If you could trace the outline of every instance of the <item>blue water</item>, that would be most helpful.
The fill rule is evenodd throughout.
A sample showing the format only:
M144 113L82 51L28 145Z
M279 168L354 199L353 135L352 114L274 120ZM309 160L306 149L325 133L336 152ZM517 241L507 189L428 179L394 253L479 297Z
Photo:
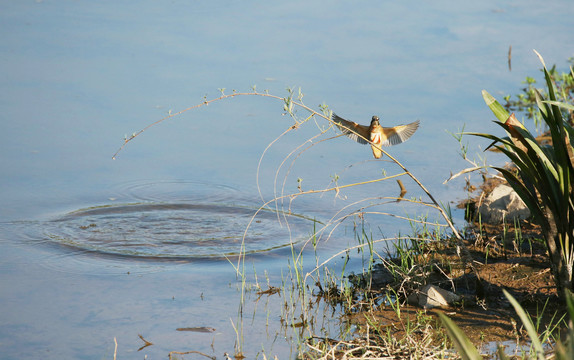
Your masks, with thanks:
M238 97L186 112L148 130L129 143L114 161L112 157L125 137L170 114L226 93L251 90L287 96L286 87L301 87L305 104L317 110L324 102L341 116L367 124L372 115L379 115L386 126L421 120L421 127L409 141L388 150L423 182L440 202L454 202L465 197L463 178L443 185L450 172L456 172L469 165L458 156L458 144L445 130L500 131L482 100L482 89L498 97L519 91L525 76L538 76L540 64L532 49L538 50L549 64L563 66L574 53L571 0L554 1L541 6L538 1L487 1L454 5L452 2L2 2L0 5L0 358L113 359L115 337L118 342L117 359L166 357L170 351L198 351L221 358L224 352L233 353L238 343L247 357L294 358L297 331L280 327L281 308L286 295L258 299L255 290L247 292L242 323L238 315L241 291L232 263L222 258L151 259L105 251L105 240L125 248L134 232L138 237L150 234L144 225L152 225L151 239L161 239L144 249L170 253L174 249L154 233L154 221L166 221L168 229L190 240L185 223L199 220L215 237L243 235L246 219L226 216L228 208L255 209L281 192L297 193L298 177L303 190L326 188L336 175L339 186L399 172L388 162L364 162L371 159L370 149L343 138L320 142L302 153L292 166L292 157L280 166L289 153L328 124L319 118L282 137L263 157L257 185L258 164L265 148L294 123L290 117L283 115L282 102L262 97ZM279 248L247 257L249 284L281 286L292 256L288 246L293 241L299 249L313 222L292 234L279 217L276 229L266 217L256 249ZM394 180L342 191L283 200L280 209L327 223L341 209L339 217L373 202L351 205L369 196L397 196L398 188ZM99 207L175 205L180 210L196 206L210 207L203 217L146 212L120 215L121 231L106 239L85 236L86 231L95 233L101 228L114 234L114 217L58 222L71 214ZM322 261L353 242L351 220L336 227L329 240L319 244L318 255ZM410 230L409 224L382 215L368 218L376 238ZM387 203L376 209L402 214L427 214L429 210ZM212 333L177 332L182 327L206 326L217 329ZM471 156L486 145L477 139L468 139ZM409 191L407 196L424 196L408 178L403 180ZM314 252L305 256L307 270L314 268ZM138 334L155 344L137 352L143 344ZM512 46L512 71L507 66L508 47ZM454 212L458 227L464 225L460 212ZM338 258L330 265L337 274L341 264ZM503 160L488 154L488 162L499 164ZM320 140L338 134L330 129Z

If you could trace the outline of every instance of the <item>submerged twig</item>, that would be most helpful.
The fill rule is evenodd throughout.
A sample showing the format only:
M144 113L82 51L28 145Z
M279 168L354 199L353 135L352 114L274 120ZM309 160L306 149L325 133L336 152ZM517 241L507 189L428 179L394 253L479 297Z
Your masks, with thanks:
M154 344L148 341L140 334L138 334L138 336L143 342L144 340L144 345L137 350L140 351L145 348Z
M210 359L214 360L218 359L214 356L210 356L199 351L190 351L184 352L174 351L170 351L168 355L170 360L172 359L172 354L182 355L191 354L198 354L202 356L206 357Z
M407 192L407 191L404 185L400 179L397 179L397 182L401 191L400 190L399 198L402 199Z

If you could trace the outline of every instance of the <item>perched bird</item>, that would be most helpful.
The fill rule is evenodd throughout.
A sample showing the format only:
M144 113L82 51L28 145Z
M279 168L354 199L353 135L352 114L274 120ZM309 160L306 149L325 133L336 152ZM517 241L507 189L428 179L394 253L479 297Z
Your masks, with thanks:
M344 119L333 113L331 118L344 135L361 144L368 144L368 139L372 142L371 146L374 157L378 159L382 156L381 147L399 144L410 138L418 128L419 124L419 120L406 125L400 125L392 127L381 127L379 121L379 116L373 116L371 122L370 126L361 125Z

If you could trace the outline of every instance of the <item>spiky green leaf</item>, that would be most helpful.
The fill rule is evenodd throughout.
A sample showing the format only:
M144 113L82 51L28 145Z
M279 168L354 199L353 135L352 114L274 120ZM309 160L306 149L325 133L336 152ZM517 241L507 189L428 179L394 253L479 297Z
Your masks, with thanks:
M543 101L543 102L548 104L557 106L566 110L573 111L574 111L574 105L558 101L546 100L547 101Z
M485 90L482 90L482 95L484 100L486 104L491 110L499 121L504 122L508 119L509 115L506 109L491 95Z

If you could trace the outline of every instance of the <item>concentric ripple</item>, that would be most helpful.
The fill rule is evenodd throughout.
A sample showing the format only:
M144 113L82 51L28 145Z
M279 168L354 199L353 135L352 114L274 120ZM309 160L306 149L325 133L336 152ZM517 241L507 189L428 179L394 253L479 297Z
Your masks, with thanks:
M286 216L267 210L256 213L257 209L232 205L176 203L137 203L81 209L45 223L44 232L45 237L56 243L78 249L108 254L145 258L189 258L216 257L263 252L283 247L300 240L309 234L312 225L309 220L298 216Z
M172 203L213 203L244 202L248 201L246 196L237 189L227 185L186 180L141 181L137 181L121 184L115 189L119 199L127 200L127 202L155 202L163 203L167 202Z

